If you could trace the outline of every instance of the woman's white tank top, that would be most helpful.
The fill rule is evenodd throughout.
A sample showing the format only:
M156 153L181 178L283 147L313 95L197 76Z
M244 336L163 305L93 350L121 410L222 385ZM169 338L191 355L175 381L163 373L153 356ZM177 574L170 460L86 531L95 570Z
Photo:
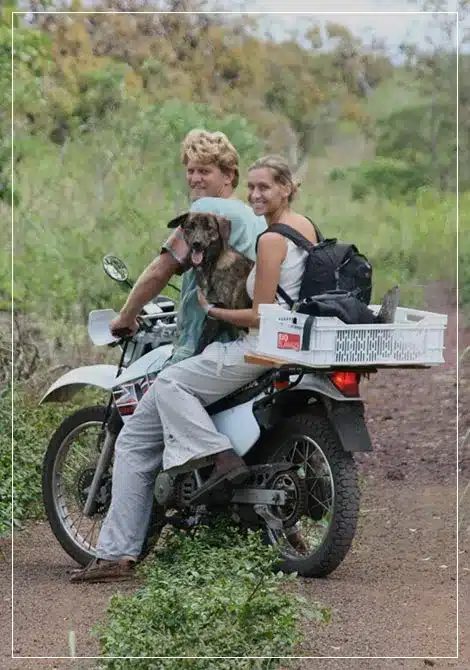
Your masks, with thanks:
M279 285L294 302L298 299L307 256L307 252L290 240L286 239L287 245L287 251L286 256L281 265ZM247 277L246 287L249 297L253 300L256 271L256 263ZM288 307L284 300L277 294L274 302L284 307Z

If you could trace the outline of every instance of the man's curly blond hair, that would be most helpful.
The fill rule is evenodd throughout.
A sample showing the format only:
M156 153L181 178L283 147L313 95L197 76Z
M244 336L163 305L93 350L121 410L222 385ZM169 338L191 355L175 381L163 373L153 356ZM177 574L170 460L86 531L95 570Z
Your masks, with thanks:
M202 129L193 129L187 134L182 143L181 152L181 157L185 166L190 161L196 161L205 164L215 164L225 175L232 170L234 174L231 187L236 188L239 182L239 154L224 133L218 131L214 132L209 132Z

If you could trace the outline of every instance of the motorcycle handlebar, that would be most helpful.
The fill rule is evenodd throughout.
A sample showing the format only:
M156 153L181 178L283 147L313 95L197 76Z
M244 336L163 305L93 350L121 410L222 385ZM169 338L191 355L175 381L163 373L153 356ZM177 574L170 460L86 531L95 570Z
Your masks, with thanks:
M165 319L174 317L178 314L175 310L174 312L169 312L149 315L147 314L142 314L137 317L139 328L137 332L143 330L147 332L151 332L155 329L156 323L154 323ZM123 328L121 329L113 330L112 333L115 337L119 338L120 341L132 338L136 333L132 333L131 329L127 328ZM176 323L162 325L167 331L176 330ZM113 342L110 346L116 346L120 344L120 342Z
M132 331L128 328L122 328L120 329L116 329L112 331L112 335L121 339L124 339L132 335Z

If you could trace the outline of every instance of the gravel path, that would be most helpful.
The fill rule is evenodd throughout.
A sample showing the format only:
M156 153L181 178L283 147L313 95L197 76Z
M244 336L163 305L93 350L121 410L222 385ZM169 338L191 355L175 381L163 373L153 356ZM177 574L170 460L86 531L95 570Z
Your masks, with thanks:
M350 554L337 571L325 580L298 580L294 587L305 596L330 607L332 614L330 624L305 624L306 639L298 653L302 656L419 656L423 659L304 659L294 664L298 669L319 668L326 670L354 669L447 668L470 670L470 491L460 509L460 659L429 659L433 656L456 656L457 595L456 548L456 393L455 369L456 353L455 307L442 285L435 284L427 297L431 308L450 314L445 365L428 371L393 371L380 373L364 383L368 422L376 451L359 459L363 485L362 512L357 536ZM98 642L88 631L102 615L110 596L119 590L132 591L133 585L70 585L66 571L75 566L52 536L46 523L38 523L15 535L14 619L15 623L14 656L68 656L68 631L75 630L78 656L98 654ZM9 543L3 543L7 563L0 564L0 588L4 605L0 612L1 669L71 668L70 660L10 659L10 558ZM469 428L470 375L464 366L461 377L461 435ZM463 452L460 463L461 493L470 477L470 456ZM95 668L95 661L73 661L73 668ZM461 345L470 344L469 332L462 333Z

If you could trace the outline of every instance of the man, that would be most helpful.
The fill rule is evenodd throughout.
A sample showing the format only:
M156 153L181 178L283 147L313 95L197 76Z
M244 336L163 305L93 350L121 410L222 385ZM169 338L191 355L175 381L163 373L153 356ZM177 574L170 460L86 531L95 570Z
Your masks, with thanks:
M112 501L101 530L97 545L97 558L72 576L71 582L96 582L126 579L131 576L145 539L152 507L154 479L162 460L163 431L151 389L143 397L136 410L122 429L115 446ZM189 132L182 144L182 154L191 201L190 212L204 212L222 215L231 221L229 243L238 251L255 260L255 239L265 228L264 219L255 216L248 206L233 196L239 181L238 154L225 135L219 132L212 133L197 129ZM173 275L184 272L179 313L179 337L172 356L165 365L176 363L194 355L206 315L198 301L195 274L187 265L188 250L179 226L165 243L159 258L150 264L138 279L118 317L111 324L112 333L126 328L135 334L138 326L136 317L146 303L161 292ZM179 219L174 219L168 226L176 227Z

